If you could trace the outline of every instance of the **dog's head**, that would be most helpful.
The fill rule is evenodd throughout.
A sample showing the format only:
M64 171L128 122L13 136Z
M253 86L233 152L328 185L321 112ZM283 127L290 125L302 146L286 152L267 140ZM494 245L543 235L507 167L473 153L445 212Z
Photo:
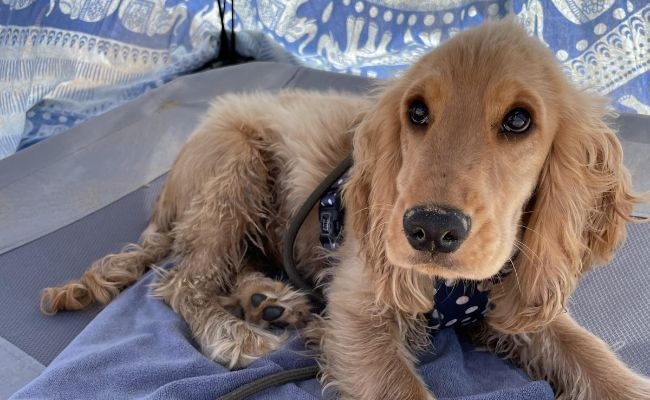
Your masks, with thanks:
M511 20L487 24L459 34L420 60L400 78L388 84L362 122L354 138L354 168L345 196L353 228L376 278L378 300L411 312L430 307L430 298L415 293L424 277L482 280L496 275L506 263L513 263L515 271L493 289L492 300L496 307L489 317L493 326L505 331L523 331L540 327L560 312L579 275L594 263L605 262L624 236L624 224L636 199L629 191L629 175L622 165L620 144L605 122L605 103L595 96L579 91L569 83L550 52Z

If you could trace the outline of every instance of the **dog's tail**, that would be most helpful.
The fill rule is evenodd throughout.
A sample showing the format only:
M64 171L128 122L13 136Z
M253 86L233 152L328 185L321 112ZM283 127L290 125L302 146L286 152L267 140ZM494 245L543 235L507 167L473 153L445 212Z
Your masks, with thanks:
M50 315L62 310L79 310L95 302L102 304L107 304L125 288L132 284L145 273L146 269L153 264L163 259L169 254L173 240L168 230L161 230L156 223L152 221L143 233L139 245L131 244L125 247L122 252L115 254L110 254L94 262L88 270L78 280L74 280L60 287L52 287L44 289L42 293L40 307L42 312Z

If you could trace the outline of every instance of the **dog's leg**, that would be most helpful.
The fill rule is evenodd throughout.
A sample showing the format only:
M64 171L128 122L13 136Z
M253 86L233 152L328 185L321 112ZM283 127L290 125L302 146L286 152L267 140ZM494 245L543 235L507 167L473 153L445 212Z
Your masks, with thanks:
M180 217L173 231L175 239L172 253L179 259L176 269L162 277L155 285L154 294L163 298L188 324L193 335L205 355L218 362L233 368L246 366L260 356L279 347L285 337L275 335L234 316L220 304L219 297L229 295L239 273L243 270L248 246L252 245L263 249L261 238L266 235L266 224L272 217L270 210L273 190L263 152L263 142L255 132L242 129L240 122L234 121L219 127L219 135L208 136L208 140L199 143L208 149L210 154L197 158L198 151L184 153L177 163L191 169L193 164L205 159L215 164L212 168L212 176L206 178L198 193Z
M418 374L415 367L415 356L407 344L409 335L426 335L426 326L419 321L407 320L396 314L377 309L369 280L358 263L347 263L340 266L328 291L328 317L322 340L324 364L324 377L326 382L334 386L340 392L342 399L391 400L396 399L413 400L434 399ZM418 326L422 328L420 332L415 332Z
M286 335L276 335L271 332L242 320L229 312L230 307L221 304L219 293L215 286L208 283L206 278L184 273L182 269L175 269L164 274L154 288L154 294L164 299L174 311L181 315L188 325L193 336L199 345L203 354L215 361L232 369L244 368L261 356L278 348L287 339ZM186 261L192 262L190 258Z
M155 216L152 221L142 235L138 245L129 245L120 253L108 255L94 262L90 268L77 280L72 281L61 287L53 287L44 289L41 298L41 311L46 314L53 314L62 310L79 310L94 302L107 305L121 290L135 282L146 270L148 266L163 259L170 251L172 240L167 230L160 228Z
M650 380L635 373L626 367L615 355L604 342L580 326L567 314L562 314L543 330L535 333L512 335L505 335L490 331L488 342L498 353L506 355L519 363L532 377L549 381L554 388L558 399L575 400L630 400L650 399Z

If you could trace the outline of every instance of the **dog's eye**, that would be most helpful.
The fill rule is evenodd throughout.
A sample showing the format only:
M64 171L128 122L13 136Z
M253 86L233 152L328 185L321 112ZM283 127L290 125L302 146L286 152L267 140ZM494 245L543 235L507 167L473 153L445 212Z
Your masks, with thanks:
M429 112L427 106L421 101L417 100L410 104L408 111L408 115L409 119L413 124L422 126L428 124L429 120Z
M532 120L530 114L526 109L522 108L514 108L506 114L501 123L501 129L504 134L519 134L524 133L528 131L531 125Z

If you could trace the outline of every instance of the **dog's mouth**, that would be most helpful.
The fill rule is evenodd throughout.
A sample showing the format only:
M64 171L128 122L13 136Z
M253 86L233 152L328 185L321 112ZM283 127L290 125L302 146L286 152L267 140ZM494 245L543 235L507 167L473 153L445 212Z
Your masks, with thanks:
M387 257L392 264L402 268L414 269L426 275L445 279L482 280L487 279L497 274L502 267L507 262L507 258L502 262L492 262L488 261L480 264L469 264L459 260L455 257L450 255L421 252L410 252L404 258L398 257L391 257L391 252L387 251Z
M416 252L407 256L408 262L412 267L416 267L421 266L425 268L429 267L447 269L458 269L457 263L454 263L454 260L448 255L443 255L431 253L421 252Z

